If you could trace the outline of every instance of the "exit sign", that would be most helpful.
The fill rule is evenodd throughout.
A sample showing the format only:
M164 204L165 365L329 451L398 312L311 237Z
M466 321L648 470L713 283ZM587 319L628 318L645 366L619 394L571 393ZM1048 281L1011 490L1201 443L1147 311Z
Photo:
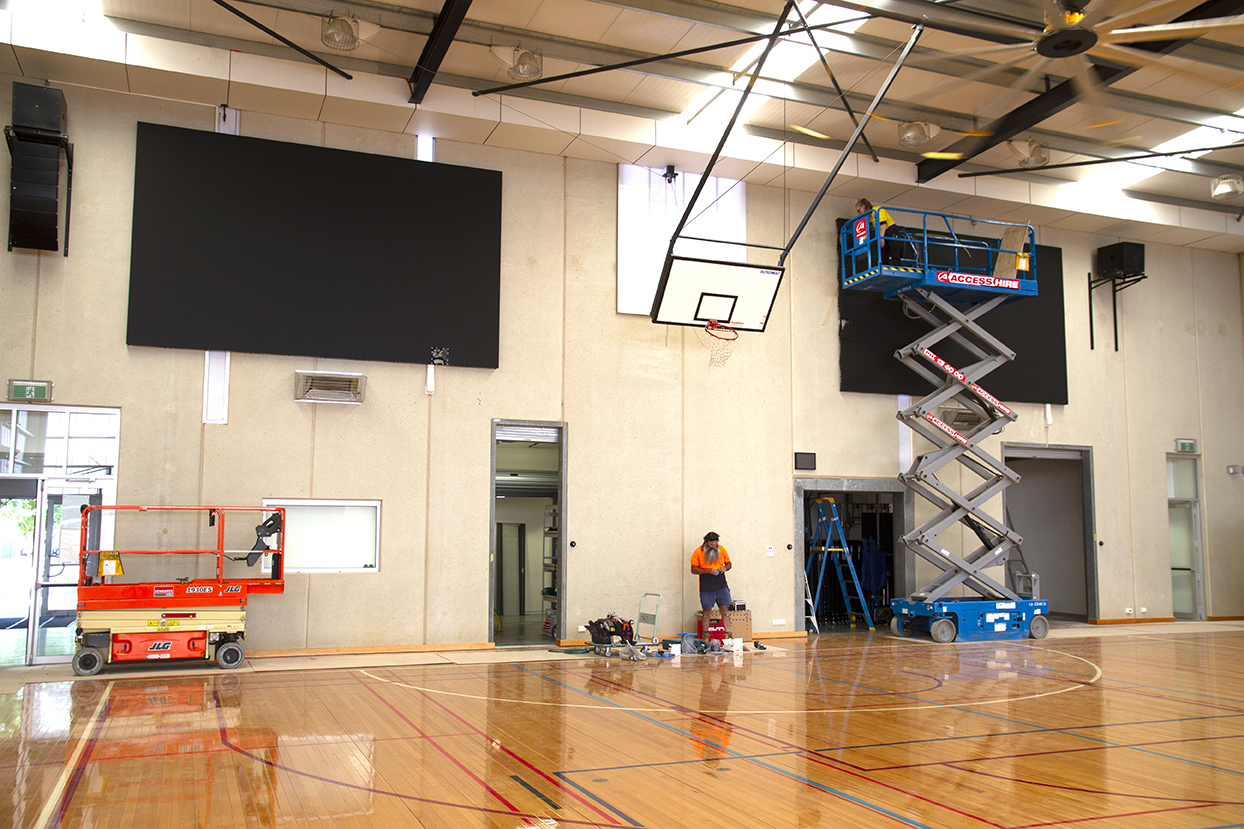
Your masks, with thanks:
M1176 451L1181 452L1195 453L1197 451L1196 446L1196 441L1193 439L1176 439Z
M53 383L49 381L17 380L8 380L7 400L17 402L50 402L53 398Z

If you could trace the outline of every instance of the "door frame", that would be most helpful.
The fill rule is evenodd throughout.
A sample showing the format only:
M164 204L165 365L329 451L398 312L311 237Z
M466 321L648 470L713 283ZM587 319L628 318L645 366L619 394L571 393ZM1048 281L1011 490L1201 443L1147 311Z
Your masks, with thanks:
M66 663L72 660L72 654L60 655L40 655L36 654L38 626L45 597L43 590L55 587L65 587L68 583L43 580L42 574L50 564L47 558L49 539L47 535L49 489L66 487L99 489L100 504L116 504L116 482L114 478L87 476L70 477L58 476L37 476L38 490L36 504L36 524L33 569L29 604L27 610L25 665L54 664ZM109 549L115 546L115 510L102 510L96 513L100 518L98 549Z
M494 418L491 423L489 490L489 539L487 611L490 619L496 604L496 594L497 586L496 571L498 564L497 553L496 485L497 463L496 453L499 427L502 431L507 427L528 427L539 430L555 429L558 433L558 504L560 529L564 540L569 506L567 492L568 424L563 421L546 421ZM559 552L556 576L556 629L560 638L565 639L567 567L569 549L574 543L562 541ZM496 642L496 630L493 623L487 626L489 642Z
M1002 441L1002 463L1017 459L1074 460L1080 462L1083 506L1082 505L1086 590L1086 612L1088 621L1100 620L1098 550L1104 543L1097 539L1092 446L1015 443ZM1005 511L1008 488L1003 494L1003 507Z

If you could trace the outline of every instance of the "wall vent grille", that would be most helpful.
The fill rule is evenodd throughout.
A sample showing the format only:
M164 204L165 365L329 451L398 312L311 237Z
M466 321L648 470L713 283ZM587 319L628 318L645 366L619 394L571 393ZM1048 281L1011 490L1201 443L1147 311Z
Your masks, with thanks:
M295 371L295 400L301 402L350 404L355 405L363 403L367 377L358 373L314 371L300 371Z

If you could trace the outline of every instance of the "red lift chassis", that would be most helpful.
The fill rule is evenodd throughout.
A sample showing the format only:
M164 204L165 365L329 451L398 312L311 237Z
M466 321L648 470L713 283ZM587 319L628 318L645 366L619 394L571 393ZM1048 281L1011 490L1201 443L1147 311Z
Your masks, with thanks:
M94 675L110 662L186 659L215 660L221 668L237 668L244 660L245 612L249 594L283 593L284 524L286 512L281 508L198 506L131 506L105 505L82 507L76 641L73 669L80 676ZM88 545L89 514L98 511L132 511L141 513L194 512L208 513L208 525L216 530L215 547L199 549L135 550L91 550ZM215 578L180 577L169 581L123 581L122 556L215 556ZM239 513L258 514L255 545L249 550L226 550L226 517ZM225 578L225 560L245 561L250 568L265 554L271 555L271 572L247 578ZM275 547L264 540L275 537Z

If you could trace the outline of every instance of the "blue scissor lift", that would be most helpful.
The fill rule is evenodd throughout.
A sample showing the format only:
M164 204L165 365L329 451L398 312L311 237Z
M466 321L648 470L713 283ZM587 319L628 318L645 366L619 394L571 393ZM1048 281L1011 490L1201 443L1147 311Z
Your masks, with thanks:
M979 318L999 305L1038 293L1034 264L1035 239L1031 226L944 214L885 208L903 229L892 228L885 238L889 255L883 258L876 211L870 211L843 225L841 234L842 288L879 291L902 302L909 313L928 322L934 330L897 351L894 356L935 387L933 391L897 414L900 420L935 447L917 458L898 480L938 509L931 519L902 538L904 546L943 572L907 598L891 600L893 632L904 637L925 630L936 641L1044 638L1048 631L1048 602L1040 599L1036 574L1024 574L1031 594L1020 594L986 574L984 569L1002 563L1022 539L1008 526L985 511L985 505L1020 477L980 445L1017 417L1013 411L979 385L980 379L1016 355L978 323ZM937 538L956 525L965 526L981 545L960 557L943 546ZM981 481L974 489L960 494L938 477L938 472L956 462ZM973 412L981 422L962 431L938 418L935 410L949 403ZM971 354L971 364L955 367L935 352L948 339ZM964 226L998 233L998 239L964 238L955 229ZM961 588L977 593L971 597L947 595Z

